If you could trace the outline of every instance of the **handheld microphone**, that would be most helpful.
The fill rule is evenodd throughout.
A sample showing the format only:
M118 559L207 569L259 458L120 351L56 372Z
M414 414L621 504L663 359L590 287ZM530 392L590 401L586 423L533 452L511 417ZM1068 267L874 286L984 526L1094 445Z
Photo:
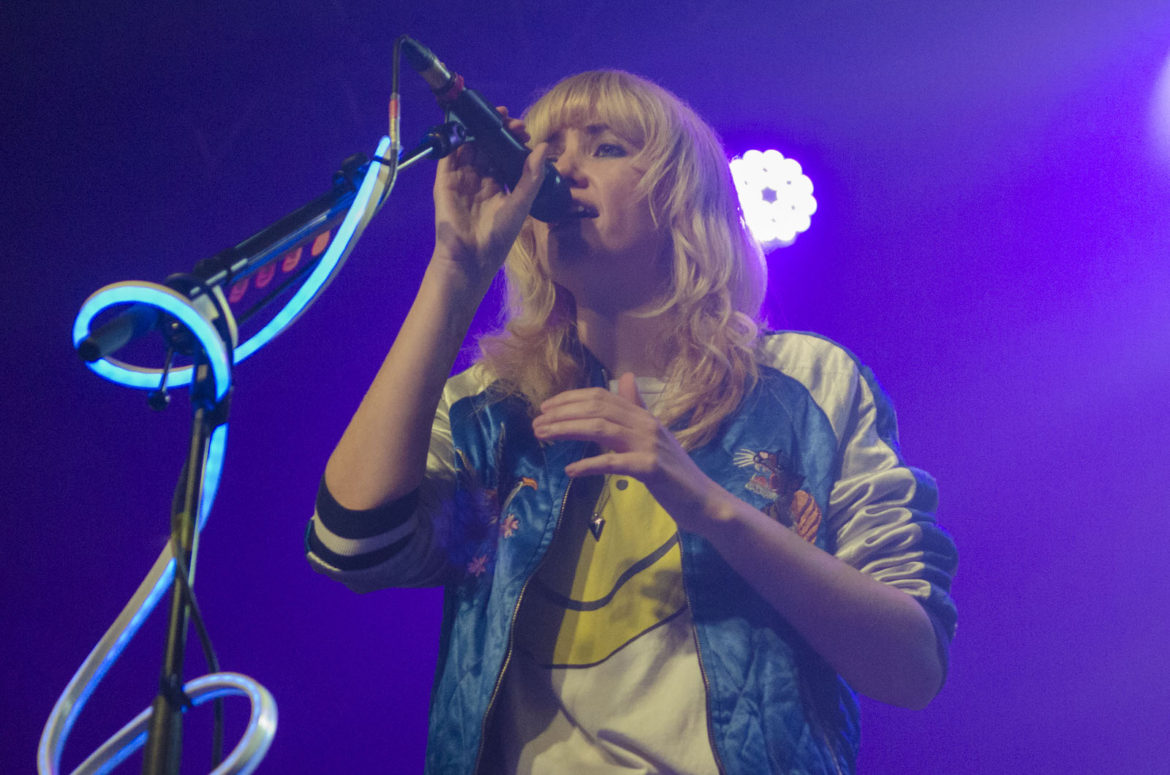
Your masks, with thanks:
M511 190L521 178L525 160L531 151L507 130L501 116L479 93L466 87L462 76L451 73L429 49L411 38L402 36L402 49L408 62L417 70L432 89L440 105L468 129L474 142L488 154L498 171L497 180ZM559 221L567 215L571 207L571 194L569 184L557 171L552 162L546 161L546 175L530 211L533 217L546 222Z

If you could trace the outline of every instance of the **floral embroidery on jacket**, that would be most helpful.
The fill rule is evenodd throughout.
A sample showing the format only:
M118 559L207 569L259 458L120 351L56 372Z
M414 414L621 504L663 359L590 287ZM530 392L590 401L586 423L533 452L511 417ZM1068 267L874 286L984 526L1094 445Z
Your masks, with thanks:
M501 520L499 525L500 533L503 538L511 538L519 526L519 521L513 514L509 514L505 518Z
M482 476L491 477L493 473L497 480L494 487L481 479L481 473L469 462L465 453L457 447L454 452L458 485L453 506L452 523L453 529L448 551L453 565L464 568L467 574L477 578L490 571L495 559L498 540L511 538L520 528L520 519L512 512L502 520L501 515L518 492L525 488L538 489L537 479L526 476L521 477L507 489L507 496L501 501L500 495L504 492L505 483L498 480L504 470L505 427L501 425L494 449L493 465Z
M453 565L464 568L469 575L478 577L487 571L493 558L498 532L499 513L498 495L495 488L485 486L476 470L468 462L464 453L457 447L455 454L457 485L451 517L453 531L446 546Z

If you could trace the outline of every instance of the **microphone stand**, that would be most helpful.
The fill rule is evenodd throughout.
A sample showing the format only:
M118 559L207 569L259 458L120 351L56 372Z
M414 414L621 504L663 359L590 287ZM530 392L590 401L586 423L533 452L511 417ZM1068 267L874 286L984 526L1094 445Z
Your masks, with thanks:
M196 360L190 393L193 411L191 435L187 459L182 471L172 507L171 526L171 541L176 562L175 577L171 588L169 617L159 689L153 703L143 762L143 775L160 775L179 772L182 746L182 712L193 705L183 690L182 671L190 613L189 589L193 583L199 533L196 529L202 496L203 475L212 431L227 421L231 393L216 401L211 370L202 351L195 353Z
M358 185L371 163L385 163L384 159L370 160L358 153L345 160L341 168L334 176L332 189L235 246L197 263L192 272L168 278L166 285L185 295L193 302L201 302L205 296L215 302L215 291L248 277L284 255L287 251L329 228L344 216L356 197ZM164 323L157 308L136 304L89 333L77 346L79 355L87 362L92 363L112 354L133 340L150 333ZM401 154L396 168L400 171L426 158L439 159L449 154L469 139L463 126L454 120L430 128L416 148ZM165 392L165 374L159 391Z
M364 175L371 161L359 153L345 160L334 178L334 189L296 210L237 246L198 263L193 274L206 287L221 286L250 275L277 258L294 245L323 230L349 209L357 190L356 182ZM429 128L416 148L401 155L396 167L400 171L425 158L440 159L468 140L464 127L454 120Z
M143 775L177 775L182 761L182 714L194 704L183 688L183 666L187 635L194 601L191 593L197 552L204 477L211 437L216 428L227 423L231 388L217 398L216 376L207 351L198 338L167 311L139 302L92 331L76 345L81 358L92 363L113 354L133 340L158 329L168 341L167 361L158 388L150 396L150 405L158 410L166 405L167 379L174 351L192 358L191 392L192 426L187 455L171 506L171 545L176 567L170 593L169 618L158 692L152 703L143 758ZM357 155L347 159L334 177L332 189L234 247L198 262L191 273L171 276L164 285L191 301L213 309L214 327L227 346L229 357L227 383L230 387L231 352L235 341L235 321L222 289L250 275L336 224L347 212L357 196L358 184L372 164L388 160ZM431 128L416 149L401 154L396 169L410 166L424 158L442 158L469 139L463 126L454 120ZM267 306L275 297L274 293L256 307Z

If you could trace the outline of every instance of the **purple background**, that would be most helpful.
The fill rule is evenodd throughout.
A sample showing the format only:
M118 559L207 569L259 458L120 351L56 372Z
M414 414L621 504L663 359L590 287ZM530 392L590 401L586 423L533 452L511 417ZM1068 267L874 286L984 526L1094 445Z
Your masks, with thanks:
M519 108L556 77L596 66L624 67L658 80L691 102L724 136L731 150L773 146L804 163L820 205L810 232L773 256L769 314L775 326L817 330L846 344L874 368L899 408L905 455L941 481L941 519L960 545L959 626L948 687L924 713L866 703L863 773L1164 773L1170 702L1170 574L1166 573L1170 357L1170 165L1149 142L1152 96L1170 47L1170 6L1163 0L998 0L986 3L451 2L439 13L422 4L260 1L235 4L7 3L3 11L4 145L4 493L0 771L32 771L37 737L56 697L164 546L169 502L189 423L183 400L156 416L140 394L103 381L81 366L70 346L71 321L85 297L104 284L125 279L159 280L243 239L323 191L342 158L372 149L384 131L392 38L405 31L427 44L490 99ZM395 334L430 250L429 170L408 170L332 289L292 330L238 369L226 476L200 550L197 590L224 668L255 676L277 696L281 726L262 772L420 771L439 615L437 591L385 591L360 598L307 568L301 538L323 462ZM84 712L64 761L71 767L151 700L161 657L162 616L157 612ZM409 142L439 115L419 79L404 74L404 135ZM189 758L206 768L208 709L189 720ZM232 707L229 744L238 739L242 701ZM192 652L187 676L205 672Z

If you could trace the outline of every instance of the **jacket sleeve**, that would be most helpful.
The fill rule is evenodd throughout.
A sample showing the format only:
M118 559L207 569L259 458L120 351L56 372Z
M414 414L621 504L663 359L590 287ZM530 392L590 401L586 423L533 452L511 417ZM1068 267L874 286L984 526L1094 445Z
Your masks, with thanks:
M480 369L474 368L449 380L439 401L432 427L424 481L417 490L401 498L368 510L350 510L340 505L329 492L323 477L318 490L315 512L306 530L306 552L309 563L315 570L343 583L359 593L392 586L405 587L433 586L443 583L450 568L444 541L449 527L455 486L455 455L449 408L456 401L483 385Z
M868 368L854 365L850 399L844 402L839 450L840 470L829 497L828 524L833 533L836 556L875 579L910 594L925 608L935 628L945 666L948 645L955 633L957 616L950 594L951 580L957 565L957 551L951 538L937 525L935 514L938 502L937 485L927 473L907 465L900 456L894 410Z

